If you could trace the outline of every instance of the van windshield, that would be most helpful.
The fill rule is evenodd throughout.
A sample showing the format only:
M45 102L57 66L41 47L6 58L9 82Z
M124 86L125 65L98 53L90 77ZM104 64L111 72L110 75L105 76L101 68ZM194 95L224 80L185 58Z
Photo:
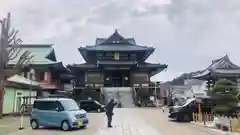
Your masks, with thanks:
M63 100L62 102L61 100L62 107L63 105L64 110L69 111L73 111L80 110L76 102L72 100Z
M101 105L102 104L97 101L94 101L97 105Z
M194 98L190 98L192 99L187 99L186 101L181 104L181 106L185 106L189 104L190 103L196 99Z

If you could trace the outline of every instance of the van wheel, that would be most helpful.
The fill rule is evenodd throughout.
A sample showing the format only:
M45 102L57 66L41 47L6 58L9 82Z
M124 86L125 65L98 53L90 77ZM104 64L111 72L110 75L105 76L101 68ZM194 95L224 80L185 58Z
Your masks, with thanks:
M31 124L32 129L38 129L39 128L39 124L38 124L37 120L33 120L32 119Z
M64 131L66 131L70 130L70 126L69 122L65 120L66 121L63 121L61 125L61 129Z

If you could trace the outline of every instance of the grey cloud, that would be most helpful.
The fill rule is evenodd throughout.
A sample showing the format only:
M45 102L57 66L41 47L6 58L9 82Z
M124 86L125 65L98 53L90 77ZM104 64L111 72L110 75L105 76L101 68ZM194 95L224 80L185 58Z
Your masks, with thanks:
M167 8L167 5L144 5L141 7L140 7L130 10L132 11L128 14L132 17L135 18L143 17L146 17L154 15L156 15L164 13Z
M123 0L121 1L114 0L110 1L104 5L100 7L93 11L92 12L89 18L88 17L88 22L93 23L95 23L103 25L113 25L117 23L120 23L124 21L129 19L128 14L128 13L132 6L129 2L129 0Z
M96 37L107 37L113 32L115 28L119 28L120 33L124 36L129 37L135 37L138 44L154 46L156 49L155 53L148 59L151 62L156 62L169 64L168 72L164 72L154 77L155 79L168 80L178 75L183 72L187 72L192 71L206 67L211 61L227 53L234 62L240 65L239 57L240 27L240 0L174 0L167 5L155 4L153 0L149 1L141 0L108 0L104 1L94 0L89 1L77 0L68 1L64 0L24 0L17 6L10 5L9 11L12 11L13 25L20 29L20 33L24 42L41 43L54 43L58 59L62 60L66 63L79 63L83 61L77 49L78 47L93 44ZM0 4L0 10L3 9ZM2 13L7 11L0 11Z

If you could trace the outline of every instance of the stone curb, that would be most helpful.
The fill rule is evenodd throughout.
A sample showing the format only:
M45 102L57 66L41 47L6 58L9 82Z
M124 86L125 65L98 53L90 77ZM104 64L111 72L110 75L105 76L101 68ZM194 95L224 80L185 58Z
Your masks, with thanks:
M214 132L215 132L226 135L240 135L240 133L225 131L223 131L216 128L216 129L212 127L205 125L201 123L191 122L192 124L199 125L205 127L210 130Z

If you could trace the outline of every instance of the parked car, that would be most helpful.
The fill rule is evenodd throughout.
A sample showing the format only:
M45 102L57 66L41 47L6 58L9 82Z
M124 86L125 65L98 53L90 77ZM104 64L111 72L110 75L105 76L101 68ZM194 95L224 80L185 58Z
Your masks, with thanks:
M198 111L198 105L196 104L200 103L201 107L201 111L204 112L211 112L211 110L214 106L213 100L211 98L207 98L207 97L205 98L192 98L188 99L180 105L176 105L169 108L169 118L176 119L178 121L188 121L186 122L192 121L193 117L192 116L193 113L197 113Z
M36 129L42 127L40 126L49 127L59 127L63 130L65 131L69 130L73 128L85 128L88 124L89 120L86 114L86 110L80 110L77 104L74 100L66 98L43 98L41 99L36 99L34 102L32 111L30 115L30 122L32 129Z
M88 111L89 111L104 112L105 110L105 106L98 102L99 101L93 100L81 100L79 103L80 108L85 110Z

